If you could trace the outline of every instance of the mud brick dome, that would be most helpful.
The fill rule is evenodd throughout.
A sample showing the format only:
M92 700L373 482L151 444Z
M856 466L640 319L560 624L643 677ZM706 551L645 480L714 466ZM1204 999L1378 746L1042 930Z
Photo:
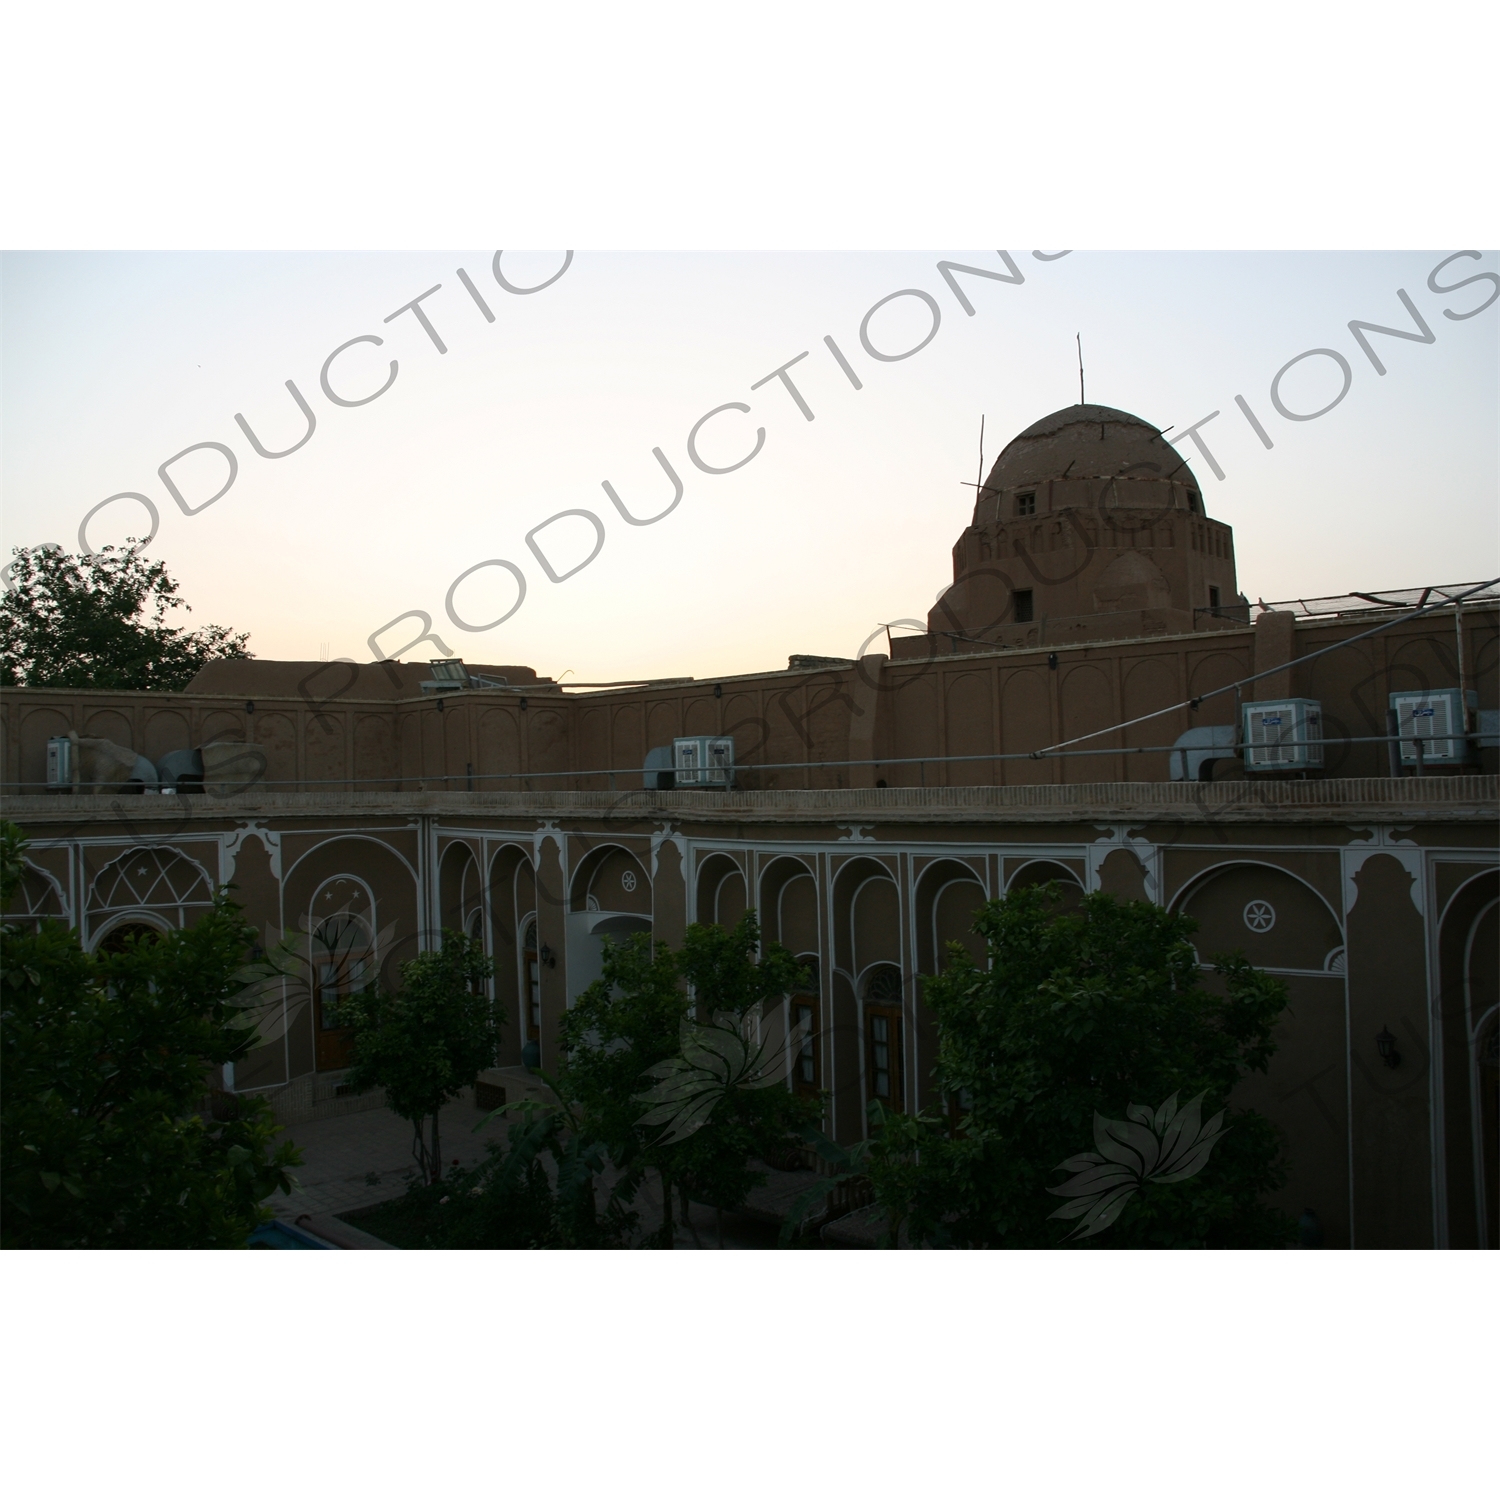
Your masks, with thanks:
M1099 405L1074 405L1044 417L1021 432L1001 452L978 495L971 523L954 547L954 580L928 615L928 634L903 643L900 655L930 654L940 637L956 650L1168 634L1245 621L1244 602L1237 593L1231 528L1207 519L1198 482L1189 465L1156 427L1131 413Z

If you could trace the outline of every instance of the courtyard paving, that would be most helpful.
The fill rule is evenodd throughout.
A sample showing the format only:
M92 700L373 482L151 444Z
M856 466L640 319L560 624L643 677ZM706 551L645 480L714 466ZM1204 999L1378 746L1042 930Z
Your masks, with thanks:
M301 1215L338 1215L402 1195L417 1172L412 1154L412 1126L383 1107L285 1127L285 1136L302 1149L304 1162L292 1172L299 1185L289 1197L276 1194L266 1201L276 1217L293 1222ZM505 1140L505 1120L492 1120L477 1132L473 1129L485 1116L474 1105L472 1090L465 1090L440 1115L440 1141L445 1163L472 1166L484 1158L486 1142Z
M290 1196L275 1194L266 1202L276 1217L324 1233L342 1233L329 1220L401 1195L415 1178L411 1125L383 1107L285 1127L285 1136L302 1149L304 1161L293 1173L298 1185ZM781 1219L795 1198L816 1180L811 1172L770 1172L765 1184L751 1195L747 1213L716 1214L713 1209L694 1204L691 1223L679 1226L675 1245L685 1249L718 1249L740 1249L773 1248ZM503 1142L507 1126L504 1118L487 1121L474 1103L472 1091L466 1091L443 1111L440 1124L444 1165L472 1166L483 1159L488 1142ZM660 1185L652 1178L642 1184L634 1205L646 1231L661 1222Z

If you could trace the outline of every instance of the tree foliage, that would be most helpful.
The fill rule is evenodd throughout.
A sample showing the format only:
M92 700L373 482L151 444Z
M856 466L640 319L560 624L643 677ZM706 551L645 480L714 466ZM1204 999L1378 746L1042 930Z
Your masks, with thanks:
M597 1204L596 1178L608 1168L602 1146L583 1137L576 1117L562 1105L527 1102L503 1107L512 1116L506 1144L488 1143L486 1159L472 1168L456 1168L440 1183L415 1185L403 1197L353 1216L353 1221L399 1248L462 1249L623 1249L637 1220L616 1191L607 1197L602 1213Z
M374 987L344 1000L339 1007L339 1021L354 1029L354 1062L347 1081L358 1091L381 1087L391 1110L414 1126L413 1151L425 1183L442 1177L439 1120L441 1109L496 1061L502 1025L484 985L495 969L479 942L454 931L444 931L440 948L423 953L401 965L399 989L385 993ZM423 1138L423 1122L430 1121L430 1140Z
M278 1129L264 1100L237 1099L234 1119L206 1119L203 1106L213 1072L244 1057L258 1040L240 1001L246 987L241 971L256 933L222 892L211 910L191 929L127 940L119 952L85 954L74 931L52 922L30 931L6 924L0 934L0 1055L5 1087L0 1106L0 1155L3 1159L3 1244L8 1248L236 1248L268 1213L260 1204L276 1190L291 1191L290 1169L300 1159L291 1144L273 1145ZM23 845L18 829L3 825L5 896L20 877Z
M1274 1049L1271 1032L1287 1003L1285 986L1236 955L1216 956L1216 978L1207 984L1190 940L1197 923L1146 902L1120 902L1105 893L1091 894L1074 914L1059 913L1056 888L1023 889L983 907L974 924L988 948L989 967L981 970L957 943L943 972L925 982L924 998L939 1027L938 1081L952 1104L952 1111L881 1117L864 1164L895 1232L914 1244L1053 1247L1074 1227L1058 1220L1060 1168L1095 1142L1097 1115L1112 1121L1150 1118L1145 1106L1203 1094L1202 1114L1225 1110L1223 1135L1201 1169L1184 1181L1152 1181L1130 1198L1107 1233L1087 1243L1120 1247L1268 1247L1286 1244L1296 1232L1291 1220L1264 1203L1285 1178L1281 1142L1269 1120L1231 1104L1234 1086L1250 1072L1265 1071Z
M217 658L245 658L248 635L215 624L192 630L166 623L170 611L191 609L178 596L178 586L162 562L146 560L143 543L134 541L125 548L105 547L94 553L74 556L55 546L13 549L10 584L0 603L0 685L129 690L181 690L206 663Z
M761 949L759 925L752 909L732 929L693 924L678 953L640 933L618 946L607 944L602 978L586 989L562 1021L565 1061L556 1087L577 1108L584 1134L603 1143L614 1161L633 1181L654 1169L663 1185L664 1215L657 1243L670 1247L673 1233L672 1194L722 1209L735 1208L765 1176L752 1161L778 1157L799 1140L800 1129L819 1113L818 1102L794 1096L781 1086L729 1088L700 1125L684 1138L670 1140L641 1103L665 1065L682 1056L685 1024L692 1015L737 1029L750 1026L759 1008L799 988L806 978L794 957L777 943Z

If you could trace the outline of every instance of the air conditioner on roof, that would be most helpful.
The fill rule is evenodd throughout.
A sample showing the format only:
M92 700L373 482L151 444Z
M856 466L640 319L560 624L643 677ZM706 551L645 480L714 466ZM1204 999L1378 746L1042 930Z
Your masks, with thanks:
M48 786L68 786L72 784L73 748L71 740L65 736L50 738L47 743L46 778Z
M1416 741L1421 740L1424 763L1451 764L1469 760L1469 743L1465 737L1468 727L1465 705L1458 689L1437 689L1424 691L1395 692L1389 695L1389 707L1397 715L1397 732L1400 738L1400 758L1403 764L1415 765L1417 756ZM1477 694L1471 689L1467 694L1467 708L1477 710Z
M1242 717L1244 761L1247 771L1256 772L1321 769L1324 763L1321 729L1321 706L1318 700L1292 698L1276 701L1244 704Z
M731 737L700 736L674 738L673 749L675 784L678 788L691 787L721 789L731 787L734 782L734 743Z

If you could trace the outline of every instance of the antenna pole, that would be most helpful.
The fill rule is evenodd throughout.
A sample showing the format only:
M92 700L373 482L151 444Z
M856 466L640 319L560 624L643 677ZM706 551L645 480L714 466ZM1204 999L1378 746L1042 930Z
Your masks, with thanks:
M984 485L984 430L985 418L982 413L979 440L979 460L978 483L977 488L982 492Z
M1080 384L1080 405L1086 404L1084 392L1084 369L1081 352L1081 334L1075 334L1075 342L1077 346Z

